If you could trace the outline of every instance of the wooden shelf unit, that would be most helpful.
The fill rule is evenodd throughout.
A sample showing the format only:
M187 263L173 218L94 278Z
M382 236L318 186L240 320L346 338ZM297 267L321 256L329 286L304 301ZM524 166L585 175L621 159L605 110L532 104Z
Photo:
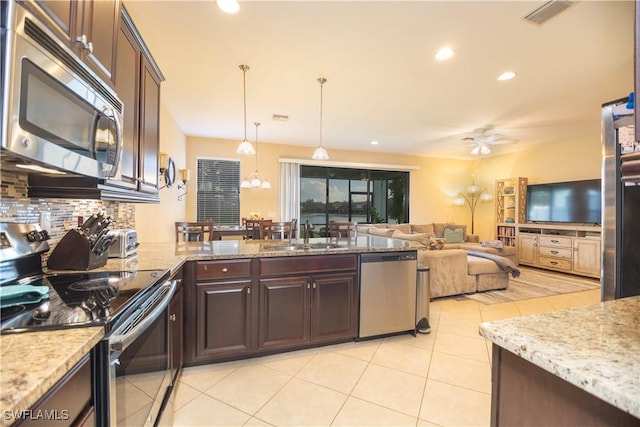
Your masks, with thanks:
M502 241L503 245L513 247L517 246L517 225L522 224L526 222L526 194L528 179L523 177L516 177L496 180L496 239Z
M542 224L521 224L517 227L519 263L532 266L596 278L600 278L601 264L601 227L588 225Z

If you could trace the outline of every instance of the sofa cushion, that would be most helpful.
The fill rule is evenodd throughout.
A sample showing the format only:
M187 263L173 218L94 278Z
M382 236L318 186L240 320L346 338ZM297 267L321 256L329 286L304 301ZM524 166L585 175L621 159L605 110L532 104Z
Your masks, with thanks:
M369 234L374 235L385 237L392 237L393 234L396 230L391 229L387 228L383 228L371 227L369 230Z
M444 237L444 228L448 225L445 223L433 223L434 233L436 237Z
M410 234L404 233L400 230L395 230L391 237L395 238L417 242L425 246L429 245L431 237L428 233L420 233Z
M372 224L370 225L376 228L389 228L387 223L373 223L375 224Z
M411 224L411 232L414 233L425 233L429 234L433 237L437 236L436 235L433 225L434 224Z
M370 224L356 224L356 231L359 233L363 233L368 234L368 230L373 226Z
M468 272L469 275L487 274L494 273L504 273L502 269L493 261L488 259L467 255Z
M412 229L410 224L404 223L406 224L392 224L388 225L388 228L401 231L402 233L406 234L410 234L412 233Z
M450 243L463 243L464 241L464 231L462 228L458 228L452 229L448 227L444 228L444 232L443 236L445 240L446 241Z

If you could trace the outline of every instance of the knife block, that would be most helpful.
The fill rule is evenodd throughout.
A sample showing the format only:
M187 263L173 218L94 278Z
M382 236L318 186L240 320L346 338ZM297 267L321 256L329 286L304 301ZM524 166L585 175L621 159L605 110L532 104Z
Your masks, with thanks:
M91 243L88 238L73 228L66 234L55 247L49 257L47 263L48 268L52 270L89 270L103 266L107 263L108 257L108 250L99 255L95 254L91 248Z

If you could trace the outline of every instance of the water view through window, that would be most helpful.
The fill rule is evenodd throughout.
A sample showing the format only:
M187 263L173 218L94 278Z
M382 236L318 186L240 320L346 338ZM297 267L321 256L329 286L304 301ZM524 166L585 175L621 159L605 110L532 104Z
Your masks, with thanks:
M401 171L383 171L360 169L322 167L315 166L301 166L300 177L300 224L304 225L307 221L312 224L314 236L326 236L326 228L329 221L352 221L360 223L401 223L408 222L409 202L409 173Z

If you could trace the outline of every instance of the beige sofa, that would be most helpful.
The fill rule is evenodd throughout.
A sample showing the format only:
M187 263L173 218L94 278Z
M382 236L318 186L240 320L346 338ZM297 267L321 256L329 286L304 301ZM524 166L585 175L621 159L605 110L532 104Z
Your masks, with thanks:
M462 225L442 223L412 224L358 224L356 227L358 234L368 234L413 241L417 242L423 246L427 247L433 238L445 239L444 249L462 249L488 253L505 257L509 259L517 265L517 255L515 247L506 247L500 248L486 247L482 245L477 235L466 233L466 225ZM456 230L457 233L448 233L449 230ZM453 240L450 236L454 236Z
M490 290L507 289L509 281L509 273L505 271L492 260L468 254L467 251L473 251L495 255L506 258L504 262L509 263L515 268L516 253L514 248L497 249L488 247L484 247L480 244L478 236L465 234L466 226L450 225L438 223L424 225L404 224L358 224L357 229L358 234L367 234L412 241L418 249L418 268L429 268L430 298L435 298ZM455 242L445 242L443 250L428 250L429 242L435 238L445 238L451 234L444 232L445 228L454 229L462 229L462 239L458 230Z

